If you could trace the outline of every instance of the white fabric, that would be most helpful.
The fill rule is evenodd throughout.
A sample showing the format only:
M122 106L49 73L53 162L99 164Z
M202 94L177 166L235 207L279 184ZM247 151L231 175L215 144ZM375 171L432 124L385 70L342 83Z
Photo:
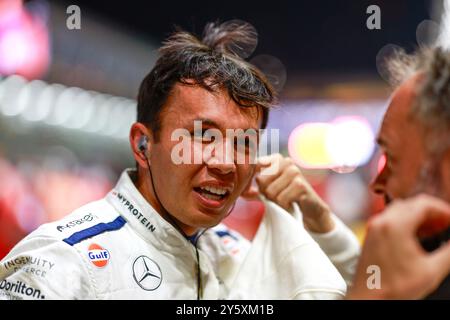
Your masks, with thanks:
M346 282L347 286L351 286L354 275L356 271L357 263L361 252L361 248L358 240L353 232L339 219L333 214L332 217L335 223L335 228L331 231L327 233L318 233L308 232L319 245L341 274Z
M62 220L43 225L20 242L0 263L0 299L197 299L197 260L194 246L156 212L136 189L129 175L133 171L125 171L115 187L104 199L86 205L76 210ZM208 230L199 238L202 299L331 299L344 297L346 287L343 279L319 247L295 219L274 203L266 202L266 214L252 244L235 232L228 230L223 224ZM120 217L127 221L120 229L100 233L71 245L63 241L80 232L103 223L109 223ZM90 259L89 254L106 252L89 250L93 244L107 250L107 265L101 266ZM144 273L147 268L151 275Z
M342 298L346 291L346 286L341 276L317 244L309 235L298 221L283 209L274 203L264 200L266 207L265 215L242 267L233 284L230 298L261 299L335 299Z

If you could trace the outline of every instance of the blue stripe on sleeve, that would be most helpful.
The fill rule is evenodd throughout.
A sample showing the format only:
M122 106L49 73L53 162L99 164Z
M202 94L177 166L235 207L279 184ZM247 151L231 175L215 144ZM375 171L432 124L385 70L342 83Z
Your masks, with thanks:
M111 222L107 223L100 223L84 230L77 232L73 234L69 237L62 240L72 246L75 244L87 239L105 232L110 231L117 230L123 227L126 221L121 215Z

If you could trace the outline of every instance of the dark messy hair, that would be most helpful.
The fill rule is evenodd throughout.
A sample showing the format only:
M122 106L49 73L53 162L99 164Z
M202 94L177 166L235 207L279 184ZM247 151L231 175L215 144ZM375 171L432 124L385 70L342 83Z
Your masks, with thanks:
M167 39L159 50L159 57L154 67L141 83L138 96L137 121L150 126L157 142L159 138L159 132L161 128L160 117L164 105L174 86L177 82L189 85L198 85L209 91L226 90L231 98L241 107L257 107L262 109L262 129L267 126L269 108L275 104L275 91L262 72L239 56L237 49L255 42L256 36L253 28L249 24L232 22L219 23L209 23L205 28L202 40L190 33L180 30L176 32Z
M450 142L449 136L450 128L450 51L439 47L423 48L412 54L408 54L403 51L397 51L391 59L387 61L387 65L392 84L398 85L415 74L420 74L422 77L416 90L416 98L412 110L412 116L421 121L432 135L430 136L429 147L432 149L444 149L448 147ZM444 139L437 138L437 136L441 137Z

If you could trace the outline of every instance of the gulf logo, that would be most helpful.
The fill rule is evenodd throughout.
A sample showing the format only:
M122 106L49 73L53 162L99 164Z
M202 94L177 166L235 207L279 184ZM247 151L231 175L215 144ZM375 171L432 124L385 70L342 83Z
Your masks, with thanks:
M100 246L100 245L94 243L89 246L88 251L88 256L90 260L94 265L98 267L102 267L106 266L110 258L110 256L109 251Z

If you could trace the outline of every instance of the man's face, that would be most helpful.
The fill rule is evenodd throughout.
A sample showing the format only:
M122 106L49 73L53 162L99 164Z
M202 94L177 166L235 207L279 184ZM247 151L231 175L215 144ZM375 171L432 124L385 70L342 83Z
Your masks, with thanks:
M426 162L426 154L425 141L423 131L423 126L411 116L411 109L415 99L415 89L420 78L416 76L403 83L393 94L390 104L384 118L378 138L378 142L386 157L386 164L373 182L372 187L375 192L384 196L387 203L397 198L406 198L416 193L426 190L419 190L423 178L424 166Z
M161 115L161 125L160 138L158 142L152 141L151 155L150 159L154 182L157 194L165 209L169 212L186 234L190 235L196 232L199 228L210 227L219 223L228 213L234 203L252 179L255 165L247 162L240 164L215 157L206 157L204 161L178 164L174 163L172 149L181 143L177 140L172 142L171 135L176 129L186 129L189 133L192 158L202 152L211 142L194 137L194 121L202 121L202 130L215 129L220 130L226 142L226 129L258 129L260 122L260 111L257 107L247 108L239 107L228 95L226 91L210 92L198 86L176 84L173 89L165 105ZM230 145L225 143L216 145L230 158L236 151L235 146L227 149Z

